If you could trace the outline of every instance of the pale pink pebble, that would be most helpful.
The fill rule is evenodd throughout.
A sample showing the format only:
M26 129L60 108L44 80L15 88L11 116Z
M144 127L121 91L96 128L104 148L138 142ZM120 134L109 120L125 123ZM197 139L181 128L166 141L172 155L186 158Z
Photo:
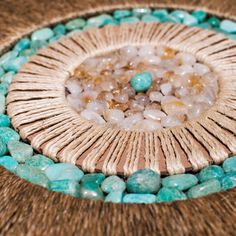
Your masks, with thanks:
M108 91L109 92L115 88L116 88L116 83L113 81L103 81L105 82L101 83L101 87L104 91Z
M145 46L141 46L138 52L138 54L140 57L144 57L145 58L149 56L154 54L155 52L155 50L153 46L149 45L143 45Z
M180 59L183 64L193 65L196 61L196 59L194 55L187 53L183 52L179 52L176 56L176 58Z
M80 111L83 107L83 104L81 100L77 97L75 97L71 94L70 93L67 97L67 100L71 107L75 109L76 111Z
M153 65L157 65L160 64L161 60L160 57L152 55L151 55L147 57L142 58L146 61L144 62L146 62Z
M118 125L122 128L126 130L128 130L132 129L133 126L138 122L142 120L143 120L143 115L141 113L137 113L135 114L130 116L124 119L124 120Z
M176 68L175 71L176 74L179 75L183 76L187 74L193 74L194 72L194 70L192 66L190 65L185 65L187 64L183 65L179 67Z

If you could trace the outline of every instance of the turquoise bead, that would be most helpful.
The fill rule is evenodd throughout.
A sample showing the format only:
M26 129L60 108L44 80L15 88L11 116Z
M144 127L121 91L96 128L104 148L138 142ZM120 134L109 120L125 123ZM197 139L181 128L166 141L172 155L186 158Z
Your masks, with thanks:
M3 114L0 114L0 127L9 127L10 125L10 120L8 116Z
M0 114L1 114L5 113L6 105L6 99L4 95L5 94L0 93Z
M93 182L85 182L80 185L79 194L80 197L85 199L96 200L102 200L104 199L104 195L100 188L99 188L98 184L97 184Z
M12 157L16 159L18 162L23 163L29 158L32 157L33 153L33 148L29 145L22 142L16 141L9 141L8 144L8 148L10 153Z
M205 11L200 10L196 10L192 12L192 16L194 16L198 21L200 23L206 20L207 14Z
M8 151L7 145L5 143L1 137L0 140L0 157L6 154Z
M80 181L84 174L79 168L72 164L68 163L60 163L52 165L51 165L45 170L45 174L46 174L50 181L59 180L69 179L71 180Z
M151 15L145 15L142 17L142 21L147 23L160 22L160 19L158 17Z
M0 57L0 66L2 66L10 61L14 59L18 56L18 52L16 51L10 51L6 53Z
M112 16L105 14L104 14L94 17L89 18L87 22L88 25L94 27L99 27L103 26L106 20L110 20L113 19Z
M54 163L52 160L42 155L38 154L39 155L35 155L27 159L26 158L25 164L32 167L42 170L44 170L51 165L55 164Z
M148 72L144 72L137 74L133 77L131 78L130 82L131 86L135 89L136 92L144 92L148 90L151 86L153 81L152 74Z
M221 183L216 179L211 179L211 180L204 182L193 187L188 190L187 194L188 198L195 198L208 195L212 193L220 192L221 190Z
M0 67L0 77L2 77L3 76L5 72L1 66Z
M0 84L0 93L4 95L6 95L8 93L9 85L8 83L4 83L4 82Z
M57 25L53 28L53 31L56 36L57 35L65 35L66 33L66 28L63 24L59 24Z
M112 192L111 192L106 196L105 201L106 202L121 203L123 199L124 193L123 191L114 191Z
M182 22L184 21L184 19L188 13L185 11L180 10L176 10L172 12L171 11L170 16L172 16L178 19Z
M13 78L13 76L16 74L13 72L9 72L5 74L0 78L0 80L2 83L6 83L10 84L12 82Z
M171 188L175 188L179 190L184 190L188 189L192 187L198 183L198 181L197 177L191 174L176 174L178 175L169 176L162 179L162 185L165 187Z
M106 178L102 183L101 188L105 193L109 193L113 191L124 191L126 189L126 185L124 181L120 178L117 176L110 176Z
M31 48L32 50L36 50L46 47L48 45L47 41L43 40L34 40L36 41L32 41L31 44Z
M197 24L198 24L198 20L193 16L189 14L186 14L184 18L183 23L184 24L188 26L193 26Z
M228 173L221 179L222 189L225 190L232 188L236 186L236 172L232 172Z
M22 56L24 56L29 59L29 57L30 57L36 54L36 50L34 49L27 49L23 51L19 54Z
M139 22L139 19L137 17L131 16L129 17L127 17L120 19L120 23L132 23L130 24L135 23Z
M2 140L6 143L4 144L8 144L11 141L19 141L20 139L20 138L19 134L12 129L8 127L0 127L0 138L2 138Z
M116 19L120 19L126 17L131 16L131 11L129 10L115 10L113 13L113 17Z
M86 25L86 21L85 20L81 18L76 18L78 19L74 19L68 22L65 26L67 30L71 31L77 29L82 28Z
M148 169L142 169L135 172L131 175L129 177L127 181L127 188L128 192L135 193L155 193L159 190L160 186L160 175L152 170Z
M177 23L181 23L181 19L178 18L174 16L170 15L169 15L165 17L160 21L163 22Z
M151 203L155 203L156 201L156 196L153 194L126 194L123 199L123 202L126 203L144 203L146 204Z
M29 48L30 46L30 39L28 38L21 38L23 39L19 40L17 44L15 45L13 50L18 51L16 52L20 53L24 50Z
M212 27L219 27L220 25L220 20L218 18L214 17L210 17L207 21Z
M13 59L7 63L4 64L3 67L6 71L18 72L24 63L25 64L27 62L27 58L24 56L20 56L18 57L14 59Z
M183 192L178 190L179 189L172 188L168 188L165 187L161 188L157 195L157 202L170 202L172 201L183 200L187 199L187 197Z
M0 165L4 167L10 171L12 172L16 172L15 171L18 165L18 163L13 157L9 156L4 156L0 157Z
M60 192L66 194L73 195L71 196L78 197L79 195L79 183L77 181L73 180L54 180L56 181L51 181L49 185L49 189L56 192Z
M236 155L235 157L227 158L229 159L225 160L222 166L225 172L236 172Z
M151 14L151 9L147 8L136 8L132 10L132 15L136 17L142 17L144 15Z
M42 28L42 29L35 31L31 36L32 41L41 40L39 41L44 41L48 40L54 36L54 32L49 28Z
M82 179L81 178L81 183L86 182L94 182L99 185L104 181L105 177L106 176L102 173L90 173L92 174L88 174L84 175Z
M224 171L223 170L220 166L214 165L207 167L201 170L198 176L198 177L201 183L202 182L207 181L211 179L220 178L224 175Z
M119 25L119 21L114 19L108 19L104 21L104 26L107 25Z
M220 24L220 29L227 33L236 33L236 22L229 20L223 20Z
M152 12L152 16L153 15L157 17L162 20L163 19L167 17L168 15L168 11L165 9L161 9L159 10L155 10Z

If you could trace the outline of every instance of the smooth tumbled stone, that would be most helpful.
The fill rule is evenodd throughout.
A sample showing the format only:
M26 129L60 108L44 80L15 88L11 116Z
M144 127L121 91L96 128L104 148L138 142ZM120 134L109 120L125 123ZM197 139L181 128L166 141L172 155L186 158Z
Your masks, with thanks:
M218 18L214 17L210 17L207 21L212 27L219 27L220 23L220 20Z
M4 114L0 114L0 127L9 127L10 125L10 120L8 116Z
M233 157L229 158L226 160L224 162L222 166L225 172L236 172L236 157Z
M105 201L106 202L121 203L123 199L124 193L123 191L114 191L112 192L111 192L106 196Z
M45 173L50 180L50 181L59 180L69 179L73 180L80 181L81 179L84 175L83 170L82 172L79 168L72 164L68 163L57 163L59 164L50 165L45 171Z
M32 41L31 44L31 49L35 50L39 50L38 49L46 47L48 45L47 41L43 40L34 40L36 41Z
M156 202L156 196L153 194L126 194L123 198L123 202L126 203L144 203L149 204L147 203L152 203Z
M30 47L30 39L28 38L23 38L19 40L16 45L15 45L13 50L17 51L19 53L26 49Z
M162 185L165 187L171 188L175 188L179 190L184 190L188 189L192 187L198 183L198 180L196 176L191 174L176 174L178 175L169 176L162 179Z
M92 17L88 19L87 24L94 27L99 27L104 25L105 21L109 19L113 19L112 16L105 14L100 15L95 17Z
M6 105L6 99L4 95L0 93L0 114L5 113Z
M220 192L221 190L221 184L219 180L215 179L211 179L211 180L204 182L195 186L188 190L187 194L188 198L195 198L208 195L212 193Z
M42 29L35 31L31 36L32 41L41 40L39 41L47 40L53 37L54 36L54 32L49 28L42 28Z
M5 73L2 67L0 65L0 76L1 78L4 74Z
M19 141L20 139L20 138L19 134L12 129L8 127L0 127L0 138L2 138L2 140L6 143L4 144L8 144L11 141ZM1 93L0 96L1 98Z
M127 188L128 192L135 193L155 193L159 190L160 186L160 175L154 171L149 169L141 169L130 175L127 181Z
M38 154L39 155L35 155L27 159L26 158L25 164L29 166L37 168L41 170L44 170L51 165L55 164L54 163L52 160L42 155Z
M81 178L81 183L86 182L94 182L99 185L104 181L105 177L106 176L102 173L90 173L92 174L88 174L84 175L82 179Z
M164 187L160 189L157 195L157 202L169 202L179 200L183 200L187 199L187 197L183 192L178 190L179 189L172 188L168 188Z
M81 18L76 18L78 19L74 19L70 21L65 25L66 29L70 31L73 30L77 29L82 28L86 25L86 21L85 20Z
M15 59L18 55L18 52L16 51L10 51L6 53L0 57L0 66L2 66L7 63L11 60Z
M23 51L19 54L22 56L23 56L27 57L29 60L29 56L30 57L36 54L36 50L34 49L27 49Z
M8 150L7 147L7 146L3 140L4 139L0 138L0 156L2 156L6 154Z
M144 92L148 90L151 86L152 85L152 81L153 81L151 73L147 72L144 72L137 74L133 77L132 77L130 81L130 85L134 88L136 92Z
M0 78L0 80L1 82L10 84L12 81L13 77L15 73L13 72L9 72L5 74Z
M164 18L167 16L168 16L168 11L165 9L162 9L158 10L154 10L152 13L152 14L162 20Z
M228 173L221 179L222 189L225 190L232 188L236 186L236 172L232 172Z
M33 153L33 148L29 145L22 142L16 141L12 140L14 141L9 141L8 146L9 151L12 157L16 159L17 161L21 163L25 162L28 158L32 157Z
M171 12L170 16L172 16L179 19L182 23L184 19L188 13L186 11L180 10L176 10L172 12Z
M198 24L195 26L205 29L211 29L212 27L209 23L205 22L203 23Z
M223 20L220 24L220 29L227 33L236 33L236 22L229 20Z
M66 31L66 27L62 24L60 24L56 25L53 29L54 33L57 35L65 35Z
M4 95L6 95L8 93L9 85L8 83L1 83L0 86L0 93Z
M132 15L138 17L142 17L142 16L147 14L151 14L151 9L147 8L136 8L132 10Z
M113 13L113 17L116 19L118 19L126 17L131 16L131 11L129 10L115 10Z
M160 19L158 17L151 15L145 15L142 17L142 21L147 23L151 22L149 23L156 22L160 22Z
M114 19L106 19L104 23L104 27L106 25L119 25L119 21Z
M140 21L137 17L131 16L129 17L121 18L120 21L120 23L136 23Z
M24 56L20 56L16 58L11 60L3 65L3 68L7 71L18 72L24 63L25 64L27 62L27 58Z
M53 191L59 192L71 195L77 197L79 197L79 185L78 181L72 180L54 180L56 181L51 181L49 185L49 189Z
M198 176L198 177L201 183L202 182L207 181L211 179L217 178L221 178L224 174L224 173L223 169L220 166L214 165L210 166L209 166L201 170Z
M124 181L120 178L117 176L110 176L106 178L102 183L101 188L105 193L109 193L113 191L124 191L126 189L126 185Z
M177 23L181 23L181 19L171 15L168 15L162 19L162 22L166 22Z
M188 26L193 26L197 24L198 24L198 20L193 16L189 14L186 14L184 18L183 23L184 24Z
M104 199L104 195L98 184L97 184L93 182L85 182L80 185L79 194L79 196L82 198L93 200L102 200Z
M192 12L192 15L199 21L197 22L202 22L206 19L207 15L208 14L204 11L200 10L196 10Z
M13 157L9 156L3 156L1 157L0 158L0 165L4 167L10 171L15 172L16 169L18 165L18 163Z

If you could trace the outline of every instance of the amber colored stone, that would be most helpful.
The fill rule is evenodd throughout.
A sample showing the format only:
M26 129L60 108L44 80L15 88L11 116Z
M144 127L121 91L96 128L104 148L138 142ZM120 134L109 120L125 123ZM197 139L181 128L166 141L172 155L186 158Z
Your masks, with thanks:
M102 77L96 77L96 79L95 77L93 81L95 85L97 85L101 84L104 80L104 78Z
M152 109L161 110L161 104L156 102L152 102L152 103L146 106L146 109Z
M175 73L172 71L167 71L166 73L165 71L164 77L169 80L172 81L175 79Z
M92 101L91 97L86 96L82 98L82 101L87 104L91 102Z
M115 104L115 107L113 108L118 109L119 109L123 111L126 111L128 109L128 105L123 103L119 103Z
M189 76L188 82L190 87L195 89L197 93L201 93L203 91L204 87L203 83L202 82L202 78L200 76L196 75L193 75Z
M161 58L161 59L166 60L173 59L176 53L176 51L172 49L167 47L167 48L164 49L164 52L162 57Z

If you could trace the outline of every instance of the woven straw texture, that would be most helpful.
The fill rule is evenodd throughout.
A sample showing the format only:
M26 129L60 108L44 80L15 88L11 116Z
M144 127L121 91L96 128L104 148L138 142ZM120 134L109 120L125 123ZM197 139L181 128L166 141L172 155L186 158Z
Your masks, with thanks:
M235 235L236 203L235 204L236 191L232 190L225 192L194 200L164 204L138 205L127 205L105 204L101 202L96 202L81 200L60 194L51 192L26 182L18 178L0 167L0 194L1 198L0 211L0 234L5 235L174 235ZM200 6L212 13L236 19L236 6L233 0L211 0L207 1L189 0L156 0L151 1L139 0L122 1L108 0L101 1L61 0L50 1L46 0L37 1L33 0L5 0L0 2L0 51L4 51L20 37L27 34L44 25L50 24L88 12L92 13L112 9L125 7L146 6L175 7L189 9L193 9Z

